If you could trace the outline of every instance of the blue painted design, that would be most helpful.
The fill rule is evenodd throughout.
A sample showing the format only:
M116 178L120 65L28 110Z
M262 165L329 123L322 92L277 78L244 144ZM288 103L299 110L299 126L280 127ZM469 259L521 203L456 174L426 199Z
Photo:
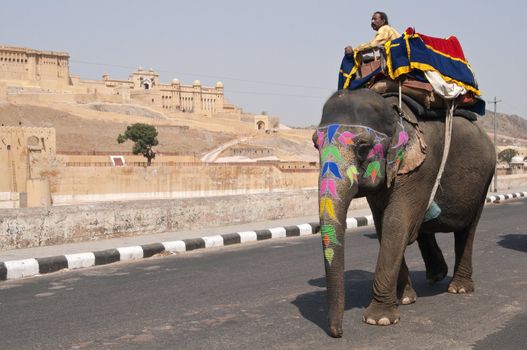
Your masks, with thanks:
M333 162L325 162L322 171L322 178L328 171L329 170L336 178L341 179L343 179L341 175L337 164Z
M332 142L332 140L336 132L340 126L339 124L334 124L329 126L328 127L328 143L331 144Z

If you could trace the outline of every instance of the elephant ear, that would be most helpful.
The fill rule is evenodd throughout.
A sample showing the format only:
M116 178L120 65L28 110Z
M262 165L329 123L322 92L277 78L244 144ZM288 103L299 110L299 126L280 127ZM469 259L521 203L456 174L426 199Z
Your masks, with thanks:
M407 106L403 104L402 112L396 104L394 107L396 118L400 118L400 122L396 122L396 127L389 147L386 166L387 180L387 186L391 187L393 181L397 175L408 173L417 168L422 164L426 157L426 145L424 141L422 132L415 116Z

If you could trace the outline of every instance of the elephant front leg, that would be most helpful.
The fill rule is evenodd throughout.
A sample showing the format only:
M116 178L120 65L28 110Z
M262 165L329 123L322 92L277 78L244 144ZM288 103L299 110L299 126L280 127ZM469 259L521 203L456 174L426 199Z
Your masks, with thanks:
M397 216L388 214L384 216L383 225L383 230L373 286L373 300L363 314L363 321L369 324L378 325L390 325L398 322L400 318L400 314L398 308L398 295L397 291L399 288L400 296L404 298L404 293L407 288L409 293L407 302L410 303L415 300L415 295L408 278L408 271L404 259L404 255L409 229L409 225L403 225L399 218L396 223L390 221L395 220L386 218L397 218ZM386 228L390 228L388 232Z
M409 275L408 268L403 257L403 259L398 277L397 288L397 298L400 304L405 305L411 304L415 302L417 298L417 294L413 288ZM370 206L372 209L372 213L374 220L377 237L380 244L382 240L382 209L379 208L374 201L369 201Z

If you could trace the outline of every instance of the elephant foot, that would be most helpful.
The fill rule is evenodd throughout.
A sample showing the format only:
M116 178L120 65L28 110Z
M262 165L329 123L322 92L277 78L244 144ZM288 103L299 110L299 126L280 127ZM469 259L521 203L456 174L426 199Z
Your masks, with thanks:
M341 338L343 334L342 326L341 325L337 325L329 321L329 335L334 338Z
M372 301L368 307L363 314L363 321L368 324L386 326L398 323L400 319L400 314L398 309L396 305L392 305L388 306Z
M453 278L451 282L449 283L448 290L449 293L458 294L465 294L474 292L474 284L472 280L470 279L462 279L464 280Z
M406 284L404 291L402 293L398 293L399 298L399 304L402 305L408 305L416 302L417 296L416 292L410 284Z
M433 265L435 266L427 269L426 273L426 277L427 281L431 284L438 282L444 279L447 275L448 271L448 267L445 261L443 260L438 263Z

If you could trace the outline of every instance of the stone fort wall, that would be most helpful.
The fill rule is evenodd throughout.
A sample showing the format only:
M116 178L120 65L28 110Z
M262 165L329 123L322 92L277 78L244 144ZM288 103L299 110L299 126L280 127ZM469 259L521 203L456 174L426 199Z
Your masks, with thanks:
M317 187L318 170L316 166L305 168L298 167L295 171L280 168L278 164L222 163L180 162L170 166L163 165L146 167L140 166L128 166L118 167L107 164L100 166L65 166L43 167L36 170L40 177L49 180L51 194L54 205L73 204L85 202L97 202L148 199L158 199L211 197L288 191L294 189L312 189Z
M25 192L27 180L37 178L37 174L31 172L31 164L38 159L51 159L55 157L56 145L55 128L15 127L0 126L0 169L0 192Z
M1 45L0 48L0 79L6 80L23 81L27 82L28 84L39 85L46 87L59 87L70 84L69 65L69 55L65 52L41 51L25 48L6 46Z

